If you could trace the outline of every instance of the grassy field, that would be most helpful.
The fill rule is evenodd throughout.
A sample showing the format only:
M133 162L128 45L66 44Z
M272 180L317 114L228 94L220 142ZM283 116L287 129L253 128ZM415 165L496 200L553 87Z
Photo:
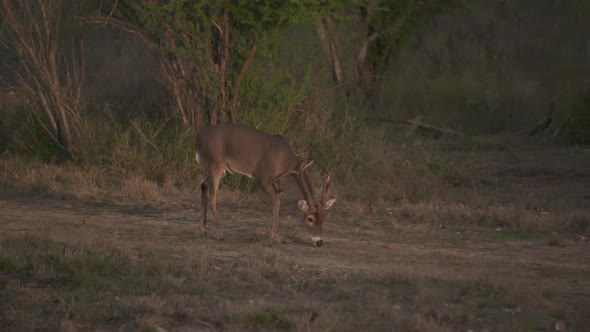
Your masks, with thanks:
M197 183L183 187L154 183L137 178L109 179L108 174L77 169L73 166L29 164L16 157L2 156L0 203L0 325L2 330L62 330L225 331L262 330L358 331L367 330L426 331L590 331L590 151L586 148L507 147L502 149L446 152L445 161L432 169L449 180L426 199L392 199L381 192L379 200L370 199L369 175L357 176L358 186L335 187L335 195L340 198L334 207L324 233L325 246L315 249L298 220L293 201L285 198L280 230L284 241L270 241L271 208L256 195L222 190L219 201L226 241L198 237ZM357 187L368 195L347 195Z

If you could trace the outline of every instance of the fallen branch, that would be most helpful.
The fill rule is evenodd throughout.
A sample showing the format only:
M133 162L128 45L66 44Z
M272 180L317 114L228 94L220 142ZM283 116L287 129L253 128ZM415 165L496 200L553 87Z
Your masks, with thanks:
M554 132L552 135L552 141L550 142L554 143L556 142L560 134L570 125L572 121L572 117L569 117L566 121L561 124Z
M463 134L451 129L447 128L434 126L430 124L423 123L415 120L409 119L384 118L383 118L379 117L373 117L364 119L370 121L375 121L400 124L413 126L421 130L428 132L435 133L437 138L442 135L455 136L463 136Z
M555 104L556 103L552 102L549 104L549 108L546 117L533 126L529 128L518 131L517 134L521 135L525 135L531 137L536 135L541 132L542 132L548 128L552 122L552 116L554 112L555 108Z

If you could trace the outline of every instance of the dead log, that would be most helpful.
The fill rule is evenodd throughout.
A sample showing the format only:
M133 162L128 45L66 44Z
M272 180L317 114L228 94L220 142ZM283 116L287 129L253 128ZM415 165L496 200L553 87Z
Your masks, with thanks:
M451 136L463 136L463 134L456 131L448 128L440 127L429 124L423 123L416 120L409 119L389 118L375 117L371 117L364 120L371 121L375 121L413 126L423 131L432 133L437 137L444 135Z

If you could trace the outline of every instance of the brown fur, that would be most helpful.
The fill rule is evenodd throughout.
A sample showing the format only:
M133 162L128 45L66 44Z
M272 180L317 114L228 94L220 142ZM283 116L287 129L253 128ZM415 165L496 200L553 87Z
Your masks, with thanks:
M325 219L325 211L333 204L334 200L325 201L329 178L326 182L322 196L322 202L316 204L311 187L311 183L304 170L313 163L303 166L291 148L286 138L280 135L272 135L253 128L234 124L220 124L204 128L199 133L196 140L196 154L197 160L207 171L208 175L201 187L201 202L202 206L201 223L201 234L206 235L207 205L211 207L214 222L218 225L219 219L216 207L216 197L220 181L227 172L241 174L254 178L258 186L273 200L273 213L272 236L278 236L278 221L280 206L281 179L290 175L296 182L305 199L299 202L298 207L306 214L305 218L312 230L314 242L318 246L323 245L322 234L322 226ZM223 237L222 231L218 237Z

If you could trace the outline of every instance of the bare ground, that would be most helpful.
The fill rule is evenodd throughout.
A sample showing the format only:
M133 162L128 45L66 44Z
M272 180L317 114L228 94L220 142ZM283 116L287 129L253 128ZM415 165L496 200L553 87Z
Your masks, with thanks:
M76 200L3 191L0 196L0 282L0 324L8 330L48 329L77 330L314 330L503 331L510 330L543 331L590 331L590 249L585 232L526 232L511 226L510 221L498 222L497 212L504 218L556 218L572 213L586 223L588 215L588 159L572 157L573 162L539 165L533 161L488 163L485 172L495 179L485 195L479 187L479 199L459 205L459 213L428 204L404 204L356 211L343 202L336 206L325 229L325 246L315 249L304 230L300 229L293 209L283 208L281 230L285 240L281 243L269 241L270 209L264 203L238 194L223 194L219 204L226 236L225 242L198 236L198 214L189 195L167 199L180 201L162 208L86 203ZM445 222L446 218L470 218L482 206L487 206L481 215L493 221L478 223ZM456 188L454 196L475 195L471 188ZM568 203L555 203L564 198ZM500 206L491 211L489 205Z

